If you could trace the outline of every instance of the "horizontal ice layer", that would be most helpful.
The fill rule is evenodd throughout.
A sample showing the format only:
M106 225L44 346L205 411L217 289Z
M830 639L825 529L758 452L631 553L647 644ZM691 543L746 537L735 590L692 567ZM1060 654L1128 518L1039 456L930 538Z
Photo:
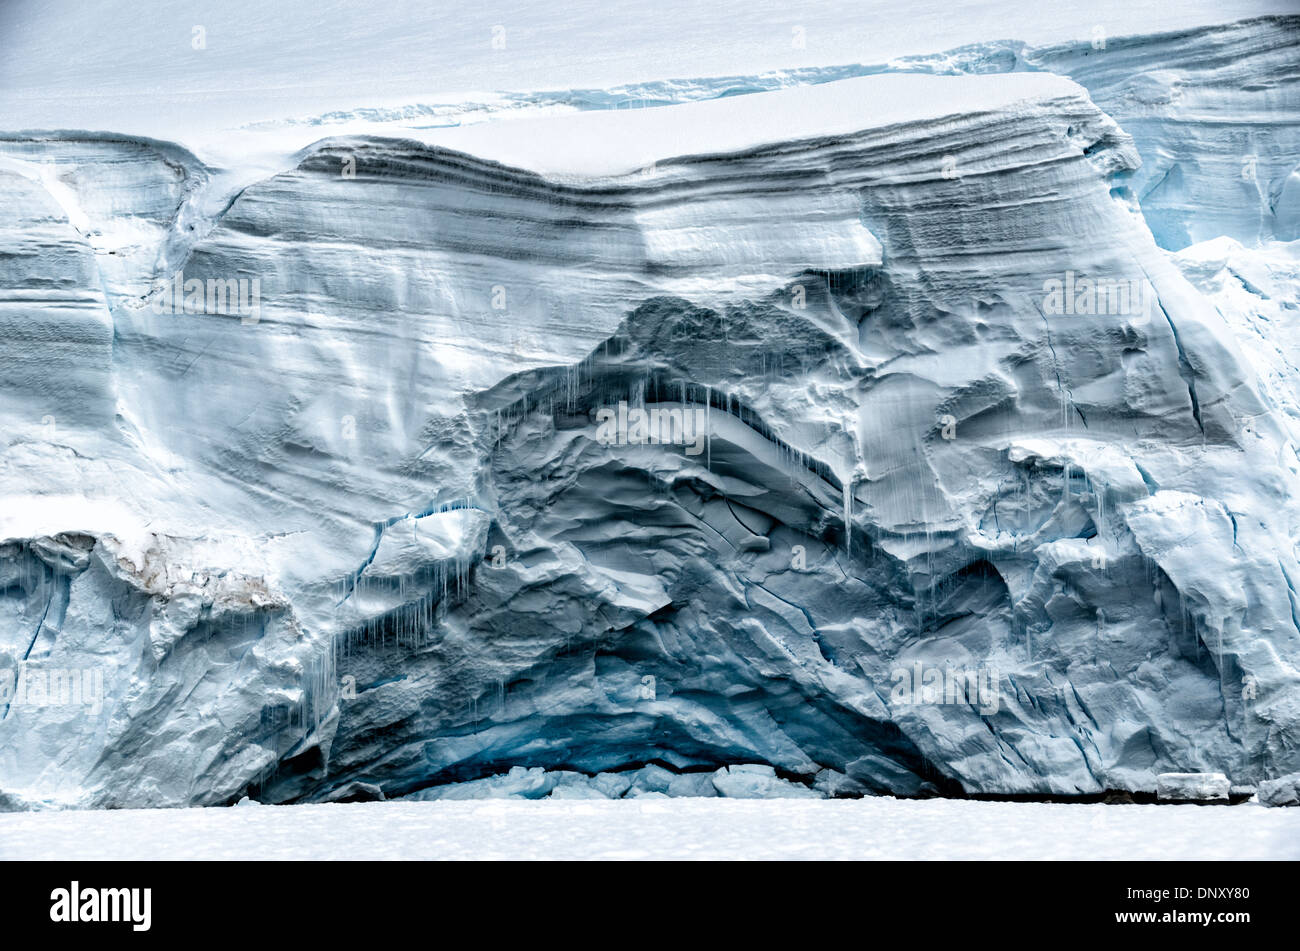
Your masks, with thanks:
M687 772L762 763L805 782L831 774L839 791L1084 794L1111 788L1152 791L1159 772L1219 771L1241 784L1295 768L1299 637L1293 608L1296 457L1263 350L1234 341L1254 320L1248 305L1229 322L1197 288L1219 272L1169 261L1120 190L1139 164L1131 138L1066 79L1022 73L991 77L883 77L638 113L613 112L430 134L428 142L343 136L304 150L287 170L212 201L213 170L176 148L89 134L3 142L0 190L19 214L6 239L3 405L12 424L0 472L5 667L103 672L102 718L73 707L10 703L0 720L0 788L13 804L156 805L411 794L524 766L596 775L659 762ZM597 436L599 412L619 406L704 417L705 451ZM257 312L156 313L177 268L187 279L260 281ZM996 689L929 697L927 678L956 670ZM1135 289L1119 313L1078 279ZM1071 307L1048 303L1068 282Z

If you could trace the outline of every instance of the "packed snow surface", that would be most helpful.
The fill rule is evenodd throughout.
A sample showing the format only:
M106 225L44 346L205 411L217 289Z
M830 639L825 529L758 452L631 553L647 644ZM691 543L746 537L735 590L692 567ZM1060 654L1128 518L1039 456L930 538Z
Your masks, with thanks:
M640 802L506 801L347 804L12 814L0 815L0 860L220 860L253 859L378 860L388 859L613 860L953 860L1183 860L1300 859L1300 809L1268 809L1257 805L1213 806L1076 805L945 800L911 801L882 798L826 801L678 799Z

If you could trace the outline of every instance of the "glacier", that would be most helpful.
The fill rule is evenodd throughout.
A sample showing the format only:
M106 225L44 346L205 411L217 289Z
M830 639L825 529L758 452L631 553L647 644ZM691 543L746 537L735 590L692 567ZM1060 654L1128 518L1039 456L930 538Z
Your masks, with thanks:
M0 339L5 440L0 473L0 807L18 809L482 798L1154 795L1160 773L1221 773L1240 791L1300 771L1300 530L1296 316L1300 301L1300 17L1269 16L1103 40L963 38L947 52L668 80L286 114L209 134L40 126L29 113L0 113ZM704 421L705 449L598 435L602 409ZM995 698L900 692L952 670L990 677ZM53 670L95 697L55 704ZM235 304L239 282L257 281L255 303Z

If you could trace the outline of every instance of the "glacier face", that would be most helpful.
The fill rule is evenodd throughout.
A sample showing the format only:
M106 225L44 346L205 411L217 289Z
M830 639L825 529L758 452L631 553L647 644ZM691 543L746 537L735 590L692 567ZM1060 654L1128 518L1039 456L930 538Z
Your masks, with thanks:
M223 167L178 144L126 135L12 132L0 137L2 404L10 424L0 471L0 665L10 676L0 710L0 794L8 805L137 806L494 794L527 795L1059 794L1154 790L1158 773L1215 771L1248 785L1299 769L1296 368L1290 336L1300 285L1295 239L1295 19L1275 18L1092 46L1000 44L815 78L808 85L632 111L607 110L392 135L338 134L284 157L275 169ZM909 694L954 670L995 684L993 697ZM211 301L207 284L257 280L256 308ZM656 445L625 425L647 411L683 427ZM76 675L83 702L49 704L50 672ZM198 279L204 298L188 308L183 281Z
M1026 57L1031 66L1068 75L1086 87L1096 103L1131 133L1144 160L1130 186L1141 203L1143 216L1161 247L1174 250L1225 235L1243 242L1292 241L1300 237L1300 131L1295 120L1300 111L1297 65L1300 61L1300 31L1293 16L1243 21L1214 28L1111 40L1099 51L1084 43L1062 44L1031 51Z

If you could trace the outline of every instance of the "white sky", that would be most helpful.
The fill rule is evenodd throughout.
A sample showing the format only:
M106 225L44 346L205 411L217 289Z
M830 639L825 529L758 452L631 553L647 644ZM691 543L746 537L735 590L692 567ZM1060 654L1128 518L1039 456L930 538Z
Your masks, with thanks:
M388 103L439 101L467 92L607 87L634 80L753 73L788 67L880 62L898 55L939 51L973 41L1013 38L1034 42L1089 38L1095 25L1113 35L1159 31L1294 9L1294 0L1105 0L1079 4L1028 3L1012 0L959 4L949 0L676 0L634 3L627 0L565 0L561 2L397 0L379 4L354 0L2 0L0 9L0 129L97 129L170 137L192 127L224 128L250 121ZM192 49L194 27L204 26L206 49ZM504 27L505 49L492 49L493 27ZM795 27L802 28L803 47L796 44Z

